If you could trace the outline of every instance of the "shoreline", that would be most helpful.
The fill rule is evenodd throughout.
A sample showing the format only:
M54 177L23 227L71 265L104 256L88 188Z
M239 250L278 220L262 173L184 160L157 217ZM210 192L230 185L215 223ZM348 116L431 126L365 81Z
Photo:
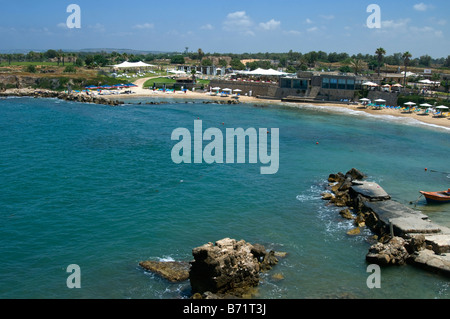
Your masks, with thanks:
M187 91L186 93L156 93L151 90L139 87L129 89L133 94L121 94L101 95L95 94L87 95L84 93L70 93L26 88L20 89L10 89L0 92L0 97L7 97L11 96L22 97L49 98L53 97L71 101L100 104L115 106L122 104L128 99L133 98L177 99L194 100L204 100L226 104L236 103L262 105L275 105L300 108L313 108L318 109L322 108L328 111L347 112L356 112L370 116L381 117L391 117L397 119L411 120L411 125L415 120L419 124L450 130L450 117L438 118L431 115L422 115L415 113L404 113L400 110L386 109L377 109L365 108L360 104L354 105L326 103L319 103L286 102L276 99L261 99L256 97L240 96L238 100L231 97L212 96L207 93Z
M310 103L310 104L298 102L286 102L276 99L261 99L256 97L240 96L238 102L246 104L271 105L275 104L283 106L294 107L313 107L326 108L329 110L348 110L356 112L361 112L373 116L390 116L402 119L410 119L415 120L423 124L434 126L447 129L450 129L450 117L440 118L434 117L431 115L422 115L415 113L404 113L400 110L384 109L377 109L365 108L360 104L354 105L326 103ZM155 93L151 90L139 88L135 88L131 90L135 93L128 95L104 95L105 98L126 100L130 98L144 98L179 99L200 100L219 101L226 102L231 99L231 100L235 100L230 97L211 96L206 93L187 91L187 93Z

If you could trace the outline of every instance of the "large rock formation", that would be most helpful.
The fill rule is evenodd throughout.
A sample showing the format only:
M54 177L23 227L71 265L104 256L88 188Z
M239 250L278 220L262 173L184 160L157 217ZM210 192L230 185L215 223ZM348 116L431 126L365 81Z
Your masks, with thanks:
M264 247L260 245L252 245L242 240L237 242L235 239L225 238L214 243L209 243L193 249L194 260L191 264L189 277L193 294L204 294L209 291L214 294L231 295L241 297L247 293L251 288L256 287L259 283L260 277L259 275L260 271L267 269L278 262L273 252L266 253Z

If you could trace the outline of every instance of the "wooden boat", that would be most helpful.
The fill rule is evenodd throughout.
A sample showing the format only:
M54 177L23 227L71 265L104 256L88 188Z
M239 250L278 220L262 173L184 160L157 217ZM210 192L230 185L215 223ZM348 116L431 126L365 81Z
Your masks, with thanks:
M448 191L432 192L419 191L426 198L427 202L432 203L450 203L450 189L446 190Z

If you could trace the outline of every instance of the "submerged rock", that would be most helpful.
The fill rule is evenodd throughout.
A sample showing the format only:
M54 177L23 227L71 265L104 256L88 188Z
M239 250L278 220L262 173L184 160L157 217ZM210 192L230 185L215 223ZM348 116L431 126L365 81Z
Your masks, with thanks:
M189 262L176 262L178 261L170 262L148 261L143 261L139 263L141 267L151 272L153 272L172 282L178 282L185 281L189 279Z

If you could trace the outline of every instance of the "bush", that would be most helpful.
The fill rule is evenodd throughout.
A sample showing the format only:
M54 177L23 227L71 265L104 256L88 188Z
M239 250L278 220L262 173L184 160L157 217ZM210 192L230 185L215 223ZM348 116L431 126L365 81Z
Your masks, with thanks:
M76 68L74 66L68 65L70 66L66 66L63 72L66 73L76 73Z
M32 73L36 73L37 71L36 72L36 68L35 66L30 64L30 66L29 64L26 68L26 72Z

